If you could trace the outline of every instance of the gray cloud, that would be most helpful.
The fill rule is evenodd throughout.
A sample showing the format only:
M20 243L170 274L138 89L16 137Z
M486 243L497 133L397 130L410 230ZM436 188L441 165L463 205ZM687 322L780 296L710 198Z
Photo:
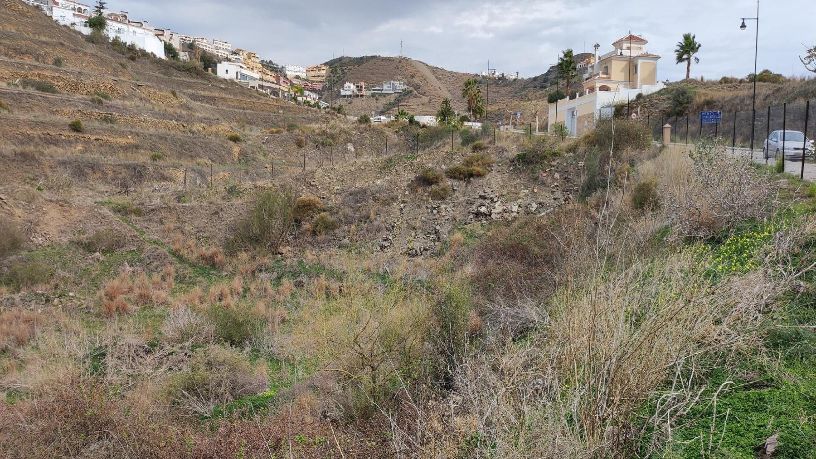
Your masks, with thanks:
M481 72L490 58L491 66L505 72L519 72L526 77L542 73L555 61L560 50L591 51L593 43L600 42L602 51L611 48L610 43L630 30L649 38L651 51L663 55L658 73L661 79L678 79L684 75L684 67L674 63L673 48L684 32L692 32L703 45L700 64L693 67L693 75L716 79L723 75L743 76L753 71L754 23L747 32L738 30L740 16L754 16L756 3L752 0L714 1L693 0L656 3L649 0L631 0L627 2L604 0L575 1L569 0L410 0L390 2L315 0L307 2L292 0L235 0L228 2L209 0L109 0L109 8L129 11L131 16L185 33L229 40L236 46L254 50L264 57L283 63L313 64L341 55L398 55L402 39L406 55L440 67L467 72ZM787 74L804 75L798 59L806 44L816 44L812 26L816 8L811 0L779 0L763 3L760 45L760 67Z

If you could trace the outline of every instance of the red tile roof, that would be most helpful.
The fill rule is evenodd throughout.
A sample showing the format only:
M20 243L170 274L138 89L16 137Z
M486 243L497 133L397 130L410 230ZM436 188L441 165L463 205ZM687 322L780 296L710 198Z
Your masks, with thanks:
M630 42L635 43L644 44L648 43L648 41L642 37L632 34L630 34L626 36L619 39L612 44L617 44L623 42Z

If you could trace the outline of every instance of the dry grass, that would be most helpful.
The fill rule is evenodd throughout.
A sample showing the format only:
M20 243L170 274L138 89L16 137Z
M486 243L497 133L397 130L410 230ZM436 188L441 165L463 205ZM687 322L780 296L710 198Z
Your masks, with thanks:
M167 305L170 301L170 294L175 282L175 270L171 265L167 265L162 272L150 275L140 270L134 271L126 270L104 284L99 294L101 311L104 316L111 317L131 313L134 309L149 305Z
M9 351L24 346L37 335L39 329L43 324L45 320L43 315L33 312L21 309L13 309L0 313L0 351Z
M17 225L16 225L8 218L5 217L0 220L0 259L3 259L21 248L24 242L23 234Z

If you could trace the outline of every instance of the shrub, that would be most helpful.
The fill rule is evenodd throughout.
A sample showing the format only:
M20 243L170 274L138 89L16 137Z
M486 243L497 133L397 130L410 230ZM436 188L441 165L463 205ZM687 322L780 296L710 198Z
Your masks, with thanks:
M112 201L107 203L113 212L125 217L129 216L133 216L140 217L144 215L143 209L133 203L129 201Z
M429 191L429 195L433 200L440 201L447 199L452 193L451 187L446 183L440 183L432 186Z
M34 260L23 259L14 263L9 267L8 271L2 278L2 283L18 291L46 283L53 275L53 268L45 263Z
M55 86L52 83L45 81L30 79L20 79L20 86L26 89L30 88L41 92L50 93L54 94L59 92Z
M614 142L615 151L638 150L645 150L649 148L651 144L651 133L648 127L643 123L639 121L627 120L601 120L597 125L594 131L587 135L586 141L589 145L597 148L604 152L608 152L612 147Z
M492 159L487 155L483 153L478 154L474 154L467 157L463 160L462 164L454 166L446 170L446 177L457 180L469 180L476 177L483 177L488 173L493 163Z
M293 199L289 192L266 191L260 195L252 208L247 215L238 222L235 230L235 234L228 245L230 249L234 250L243 248L258 247L268 250L276 250L288 235L294 223L293 212Z
M683 86L679 86L671 90L670 105L667 115L670 116L683 116L687 114L694 100L694 93L690 88Z
M660 181L661 204L673 229L672 235L673 239L697 238L708 239L747 220L765 217L771 209L771 188L768 178L757 172L750 160L729 157L724 147L711 143L699 143L690 157L686 176L679 179Z
M232 133L227 136L227 138L228 140L234 143L238 143L242 142L242 139L240 135L236 133Z
M528 170L534 173L540 172L552 159L560 154L559 150L555 146L550 144L546 139L535 139L532 143L517 154L512 163L515 167Z
M642 210L651 211L657 209L659 205L659 200L656 181L651 180L638 182L633 191L632 198L632 205L637 210Z
M489 302L498 298L508 301L519 301L539 295L552 293L558 283L570 277L577 269L570 264L579 262L583 257L575 255L594 234L589 211L586 206L574 204L564 207L544 218L522 218L511 224L497 227L481 240L473 252L471 262L473 267L471 277L477 293ZM564 228L570 228L565 233Z
M184 414L195 416L209 416L217 406L224 405L246 396L255 395L266 390L269 384L265 372L259 367L254 366L240 353L232 349L211 345L196 351L186 369L171 377L166 389L170 403Z
M63 67L64 63L64 59L61 57L55 57L52 62L54 66L59 67Z
M69 127L71 131L79 133L84 132L84 129L83 124L81 120L74 120L69 123Z
M259 334L263 327L263 320L254 310L245 305L238 305L230 307L219 304L215 304L206 309L206 315L213 325L216 339L221 342L234 346L241 347L248 343Z
M107 93L103 91L97 91L93 94L97 97L103 99L103 100L108 101L112 100L112 97Z
M475 141L471 146L471 151L475 153L479 153L487 151L489 146L482 141Z
M552 133L562 141L564 141L570 134L568 129L563 122L558 122L553 124Z
M359 116L357 121L358 121L359 124L371 124L371 119L369 115L365 114Z
M323 235L331 232L338 228L339 224L335 218L331 216L328 212L322 212L316 216L312 224L312 232L316 235Z
M292 216L296 222L303 222L309 220L324 209L324 205L319 197L312 195L305 195L298 197L295 201Z
M428 167L423 169L415 178L414 181L417 184L421 186L431 186L436 185L440 183L444 180L444 174L437 169Z
M0 219L0 259L7 257L21 248L24 241L23 235L20 229L6 217Z
M162 160L165 159L165 155L163 153L159 152L154 152L150 154L150 160L153 162L157 162Z
M108 228L96 232L85 239L79 242L80 246L87 251L93 253L97 252L107 254L115 252L126 246L127 240L123 234L113 229Z
M481 137L479 132L469 129L462 129L459 133L461 141L461 146L467 146L472 145L478 141Z
M90 100L93 104L97 105L101 105L100 106L104 104L104 101L100 98L95 96L90 99Z

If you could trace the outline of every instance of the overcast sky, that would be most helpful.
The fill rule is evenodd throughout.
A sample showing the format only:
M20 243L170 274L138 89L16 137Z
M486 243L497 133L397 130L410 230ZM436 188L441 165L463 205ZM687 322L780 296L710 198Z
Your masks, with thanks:
M140 19L187 34L227 40L235 46L255 51L262 57L284 64L308 65L323 62L335 56L399 55L402 39L406 56L452 70L475 73L485 70L488 61L500 72L520 74L527 77L541 74L556 61L559 51L567 48L591 52L593 43L600 43L602 53L611 50L611 42L631 31L649 39L648 50L661 55L658 78L675 80L684 76L684 66L675 64L673 49L684 32L694 33L703 46L699 55L701 62L692 68L693 77L718 78L723 75L744 76L753 71L754 36L756 23L749 22L747 31L739 30L740 18L756 16L755 0L629 0L624 2L609 0L404 0L399 2L351 0L108 0L108 8L128 11L133 19ZM798 57L807 45L816 45L816 0L763 0L761 12L759 67L788 75L805 75Z

